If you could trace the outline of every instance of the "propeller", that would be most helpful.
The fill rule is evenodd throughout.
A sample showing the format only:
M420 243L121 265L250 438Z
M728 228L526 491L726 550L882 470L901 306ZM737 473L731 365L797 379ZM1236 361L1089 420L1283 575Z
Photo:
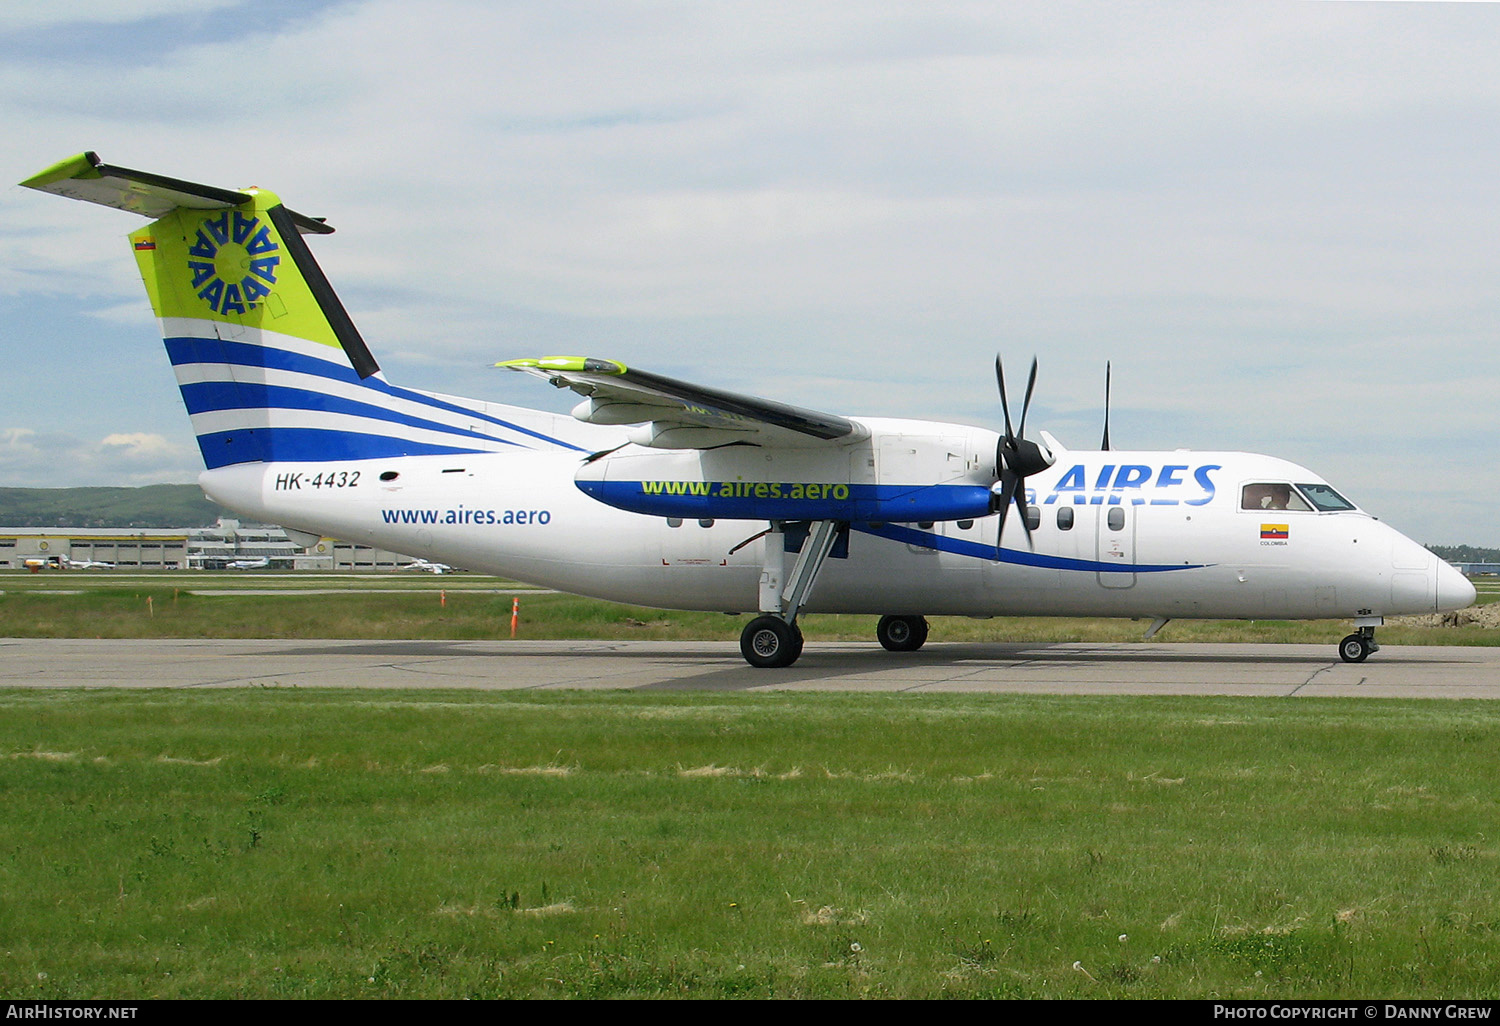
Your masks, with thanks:
M997 354L995 369L1006 431L997 444L996 467L999 478L991 488L991 510L1000 514L999 530L997 534L997 553L1011 504L1018 506L1029 547L1032 543L1032 530L1026 518L1026 503L1023 485L1025 478L1051 466L1056 458L1046 447L1024 438L1024 427L1036 380L1038 368L1037 360L1033 358L1019 423L1013 430L1010 416L1002 362Z
M1104 409L1104 424L1101 451L1107 451L1111 450L1109 431L1110 390L1111 382L1111 365L1107 360L1106 369L1106 387Z

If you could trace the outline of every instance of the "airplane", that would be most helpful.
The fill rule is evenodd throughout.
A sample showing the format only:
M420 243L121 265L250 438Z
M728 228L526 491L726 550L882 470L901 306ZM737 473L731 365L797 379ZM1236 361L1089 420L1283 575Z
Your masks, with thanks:
M439 575L452 570L450 565L443 563L431 562L424 559L418 559L404 565L400 569L433 573Z
M67 569L84 570L104 570L115 569L115 564L106 561L86 560L75 560L65 556L61 560L62 566Z
M207 497L250 518L281 524L294 541L330 536L603 599L658 607L754 614L741 632L740 653L755 668L790 667L803 651L803 612L878 613L877 641L890 652L916 651L928 638L928 616L1078 616L1150 619L1149 638L1171 619L1349 619L1354 629L1337 647L1343 661L1361 662L1378 649L1374 633L1387 616L1457 610L1473 603L1476 589L1454 568L1359 508L1313 471L1276 457L1240 452L1115 450L1105 430L1100 450L1068 450L1045 431L1035 441L1024 433L1038 368L1034 360L1017 426L1012 424L1001 362L995 361L1004 430L935 421L838 415L681 381L605 359L563 356L497 363L581 396L570 416L390 384L302 237L332 233L325 221L293 212L270 191L224 189L106 164L90 151L57 163L22 185L143 215L151 222L128 235L207 468L198 480Z
M236 560L230 562L226 564L226 569L235 570L246 570L266 568L269 564L269 558L251 558Z

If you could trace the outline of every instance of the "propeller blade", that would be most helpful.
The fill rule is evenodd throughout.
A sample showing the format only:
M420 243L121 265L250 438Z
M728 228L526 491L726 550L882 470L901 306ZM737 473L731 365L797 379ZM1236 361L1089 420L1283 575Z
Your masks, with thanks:
M1038 372L1038 363L1036 358L1034 357L1031 367L1019 425L1016 433L1018 437L1023 437L1026 417L1032 397Z
M1019 513L1026 537L1029 550L1035 551L1031 527L1029 522L1028 509L1024 488L1018 488L1014 495L1014 500Z
M1034 551L1033 533L1027 515L1027 504L1023 486L1024 478L1020 475L1008 471L1003 475L999 490L999 497L994 507L999 516L997 531L997 560L1003 547L1003 534L1011 505L1017 506L1027 541L1028 547Z
M1003 473L999 486L999 492L998 501L993 500L993 507L999 516L996 544L996 559L999 560L1003 544L1003 533L1010 508L1012 504L1015 487L1019 479L1008 471Z
M998 353L995 362L996 377L1004 416L1005 428L1005 438L1010 439L1014 437L1009 412L1001 358Z
M1018 429L1012 427L1001 357L997 354L995 363L996 377L1005 423L1005 433L997 442L995 470L998 480L992 488L992 511L999 514L997 537L997 560L1002 549L1003 533L1010 509L1013 504L1019 508L1028 546L1034 550L1033 532L1027 517L1027 505L1023 486L1025 478L1052 465L1054 458L1050 451L1024 438L1024 429L1038 374L1038 360L1033 357L1024 397Z

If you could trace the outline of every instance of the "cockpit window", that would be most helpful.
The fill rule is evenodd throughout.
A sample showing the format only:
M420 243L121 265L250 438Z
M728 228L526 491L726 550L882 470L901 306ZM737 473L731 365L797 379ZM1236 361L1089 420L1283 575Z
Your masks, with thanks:
M1242 491L1242 499L1241 508L1245 510L1278 510L1311 511L1312 507L1288 483L1266 482L1245 485Z
M1327 512L1338 511L1352 511L1357 508L1327 484L1319 483L1299 483L1297 487L1319 511Z

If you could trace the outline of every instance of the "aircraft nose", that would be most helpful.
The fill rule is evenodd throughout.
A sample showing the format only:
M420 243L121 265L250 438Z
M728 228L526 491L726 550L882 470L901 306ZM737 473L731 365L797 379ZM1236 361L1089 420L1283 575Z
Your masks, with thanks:
M1438 560L1438 571L1436 585L1436 610L1442 612L1463 609L1473 604L1477 594L1473 584L1446 561Z

